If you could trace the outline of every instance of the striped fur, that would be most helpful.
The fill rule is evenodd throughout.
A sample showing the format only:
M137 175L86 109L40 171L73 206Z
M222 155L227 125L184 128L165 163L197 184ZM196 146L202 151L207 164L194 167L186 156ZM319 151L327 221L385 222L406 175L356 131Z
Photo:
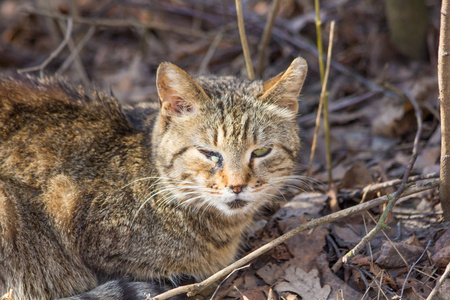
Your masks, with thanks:
M235 259L243 234L259 208L276 197L284 183L290 178L300 145L295 117L298 109L297 101L306 73L306 62L298 57L285 72L266 82L241 80L233 77L191 77L173 64L163 63L158 70L159 109L151 105L128 108L121 108L112 96L71 86L59 78L37 78L16 74L0 75L0 295L13 288L12 299L50 299L66 297L70 299L145 299L146 295L159 293L162 289L151 280L167 279L176 282L177 278L186 275L201 279L223 268Z

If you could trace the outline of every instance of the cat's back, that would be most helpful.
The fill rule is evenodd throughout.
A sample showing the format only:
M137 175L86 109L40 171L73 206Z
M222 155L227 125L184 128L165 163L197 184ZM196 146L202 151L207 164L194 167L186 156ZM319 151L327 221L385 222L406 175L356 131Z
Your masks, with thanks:
M86 92L82 87L69 84L59 77L48 77L40 78L11 72L0 75L0 125L0 139L5 140L9 134L31 126L36 129L41 123L50 130L62 125L77 122L80 127L95 123L101 122L119 130L127 130L129 127L117 101L112 97L101 92L93 91Z
M104 172L106 165L110 165L114 156L121 155L120 150L125 142L136 142L139 132L122 109L115 98L102 92L93 90L85 91L82 87L71 85L59 77L47 77L41 78L15 73L0 74L0 177L11 177L34 186L40 186L51 176L62 173L68 173L79 179L87 180L96 178L98 172ZM111 172L111 176L117 176Z

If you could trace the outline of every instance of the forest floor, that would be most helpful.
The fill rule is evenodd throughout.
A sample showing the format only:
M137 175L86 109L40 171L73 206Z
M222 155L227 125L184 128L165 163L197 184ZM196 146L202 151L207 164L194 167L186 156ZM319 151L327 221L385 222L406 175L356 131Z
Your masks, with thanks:
M257 78L267 79L286 69L295 57L302 56L308 61L309 71L301 96L299 122L301 127L302 151L299 160L298 173L306 176L302 188L288 187L279 205L266 210L248 236L245 252L250 252L302 223L397 191L399 184L368 189L373 185L402 177L412 156L415 137L418 131L416 116L418 110L407 97L412 98L420 107L422 123L418 143L417 159L409 175L437 179L439 170L440 142L437 72L437 55L440 0L426 1L424 36L418 46L408 46L414 49L423 47L423 51L414 59L399 46L393 35L384 1L322 0L320 11L324 49L329 45L330 22L335 19L336 25L328 88L331 149L332 184L330 189L323 125L319 130L315 155L308 177L307 172L321 87L316 41L314 2L310 0L282 0L261 65L261 39L267 18L271 10L271 1L249 0L243 4L246 31ZM109 90L125 105L156 100L155 74L160 61L171 61L191 74L207 73L236 75L248 78L236 20L235 2L230 0L216 1L187 0L153 1L124 0L26 1L2 0L0 4L0 67L2 71L40 66L52 55L44 70L47 74L60 73L74 83L88 84L93 81L97 86ZM450 232L444 223L437 188L432 188L409 196L400 198L385 222L389 226L381 231L346 264L335 265L341 257L354 247L376 224L385 206L381 205L297 235L281 244L232 274L216 288L214 299L401 299L427 299L450 260ZM446 279L435 299L450 299L450 279ZM55 51L66 39L68 45L59 52ZM214 289L207 292L209 300Z

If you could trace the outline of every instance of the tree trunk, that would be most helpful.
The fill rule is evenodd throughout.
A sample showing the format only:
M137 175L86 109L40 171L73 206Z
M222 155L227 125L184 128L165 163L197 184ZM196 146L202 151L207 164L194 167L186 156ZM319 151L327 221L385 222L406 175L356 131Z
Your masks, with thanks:
M438 65L439 98L440 102L441 126L441 152L440 175L440 198L445 220L450 222L450 19L449 0L443 0L441 10L440 37L439 42Z

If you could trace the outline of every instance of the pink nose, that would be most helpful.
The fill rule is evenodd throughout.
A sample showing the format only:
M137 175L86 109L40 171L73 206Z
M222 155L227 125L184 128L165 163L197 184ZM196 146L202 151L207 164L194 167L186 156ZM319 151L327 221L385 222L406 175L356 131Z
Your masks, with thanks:
M233 193L237 194L241 193L244 187L243 185L236 185L234 186L230 186L231 190L232 188Z

